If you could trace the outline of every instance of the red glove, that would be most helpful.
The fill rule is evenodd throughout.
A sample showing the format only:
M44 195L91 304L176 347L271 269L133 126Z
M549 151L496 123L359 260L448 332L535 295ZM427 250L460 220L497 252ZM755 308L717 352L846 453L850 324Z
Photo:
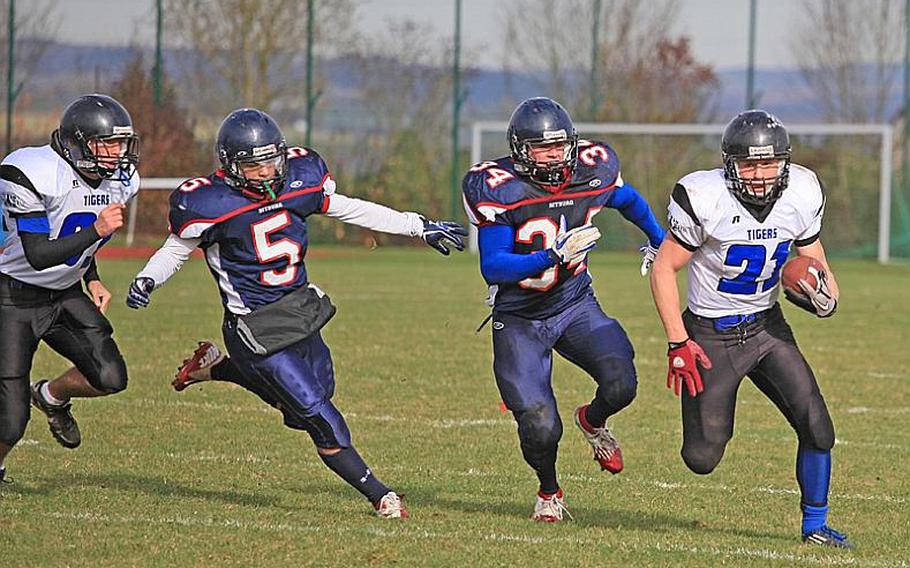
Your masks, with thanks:
M687 339L683 342L669 344L668 357L668 366L667 387L673 389L676 395L680 396L682 382L685 381L689 396L694 397L705 389L698 369L699 362L705 370L712 368L712 363L701 347L694 340Z

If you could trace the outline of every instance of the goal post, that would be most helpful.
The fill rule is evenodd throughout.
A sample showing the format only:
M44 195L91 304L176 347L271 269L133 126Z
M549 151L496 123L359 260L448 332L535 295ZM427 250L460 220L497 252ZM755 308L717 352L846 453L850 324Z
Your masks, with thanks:
M818 172L826 163L832 167L832 176L849 189L844 195L828 193L830 214L825 220L835 219L839 237L831 240L845 253L860 256L875 256L880 264L891 261L891 223L893 156L893 126L886 124L793 124L786 125L794 148L795 161L816 170L824 183L828 172ZM639 187L640 169L630 169L628 162L643 164L648 176L666 184L668 179L674 181L693 170L719 167L720 139L726 124L602 123L575 123L580 136L611 135L606 141L616 148L623 163L624 178ZM498 121L482 121L473 123L471 143L471 164L508 153L505 134L509 123ZM869 192L877 194L877 212L850 202L851 195L870 196ZM850 144L836 145L837 163L829 164L825 160L831 157L830 143L840 139ZM663 204L650 200L660 219L670 185L664 188ZM471 227L470 251L477 252L476 228ZM878 217L871 222L877 227L877 235L871 235L865 226L869 217ZM863 183L855 184L850 175L863 176ZM491 135L496 135L496 141L487 143ZM636 152L644 153L643 159L637 159ZM680 144L687 138L691 147ZM672 154L673 160L662 159Z

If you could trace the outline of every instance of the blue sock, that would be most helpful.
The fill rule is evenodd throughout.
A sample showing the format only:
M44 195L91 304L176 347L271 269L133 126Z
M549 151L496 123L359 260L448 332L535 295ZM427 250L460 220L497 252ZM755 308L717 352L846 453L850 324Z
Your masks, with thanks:
M348 447L333 455L320 455L321 460L334 472L369 499L371 503L376 504L390 489L386 486L373 475L372 471L366 464L353 447Z
M802 525L802 533L805 534L826 525L828 507L827 500L829 488L831 468L831 455L830 450L821 451L801 446L798 450L796 465L796 474L801 493Z

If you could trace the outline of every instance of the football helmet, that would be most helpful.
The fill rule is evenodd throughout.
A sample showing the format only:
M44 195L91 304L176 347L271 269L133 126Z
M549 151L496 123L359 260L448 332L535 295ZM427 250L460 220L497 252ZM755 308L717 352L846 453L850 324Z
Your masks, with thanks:
M267 113L251 108L244 108L233 111L225 118L218 131L215 150L224 172L227 183L240 189L274 197L282 188L287 175L287 146L283 133L275 121ZM244 166L270 163L274 164L274 174L267 179L249 179L244 172Z
M89 94L78 98L67 106L61 118L59 127L52 135L52 140L63 157L82 173L103 178L109 178L119 171L119 179L128 180L134 175L139 161L139 137L134 133L132 118L123 105L111 97L99 94ZM121 149L117 158L97 154L92 141L109 142L119 142Z
M747 110L734 117L725 128L722 138L721 147L727 187L744 203L762 206L777 200L788 184L791 154L791 146L787 130L777 117L764 110ZM746 179L741 175L740 166L747 162L765 161L774 159L778 160L777 174L771 177L753 177Z
M559 103L547 97L538 97L525 100L515 109L510 119L507 135L515 171L542 185L558 186L566 182L571 176L576 166L578 154L578 136L569 114ZM565 142L562 158L556 161L538 162L531 157L531 147L538 145L549 145L558 142Z

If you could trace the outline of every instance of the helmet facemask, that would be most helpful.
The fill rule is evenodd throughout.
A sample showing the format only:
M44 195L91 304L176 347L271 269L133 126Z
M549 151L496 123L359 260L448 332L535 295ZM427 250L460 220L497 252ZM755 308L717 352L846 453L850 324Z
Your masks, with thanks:
M282 143L252 148L252 153L240 152L231 159L223 159L222 162L227 164L225 171L228 181L235 187L275 199L282 188L287 175L287 153L286 144ZM274 173L268 177L261 180L258 176L248 177L248 172L256 168L270 166Z
M124 127L114 127L115 134L85 138L79 130L74 134L81 151L81 156L71 156L74 166L85 174L105 179L111 179L116 172L118 181L126 181L132 178L136 171L139 160L140 141L138 136L132 132L132 128ZM119 149L111 153L107 146L118 145Z
M777 200L787 186L789 181L790 156L788 151L785 155L759 158L747 158L724 155L725 177L727 186L742 202L752 205L763 206ZM767 162L776 162L775 175L765 176L757 174L744 176L742 171L758 167L766 171L771 167L759 165Z
M559 186L565 183L571 176L576 166L578 154L578 136L574 132L569 136L563 129L559 131L547 131L542 138L520 140L514 135L510 142L515 170L519 173L527 176L537 183L546 186ZM555 160L539 161L532 157L533 148L548 147L563 141L563 150L560 158Z

